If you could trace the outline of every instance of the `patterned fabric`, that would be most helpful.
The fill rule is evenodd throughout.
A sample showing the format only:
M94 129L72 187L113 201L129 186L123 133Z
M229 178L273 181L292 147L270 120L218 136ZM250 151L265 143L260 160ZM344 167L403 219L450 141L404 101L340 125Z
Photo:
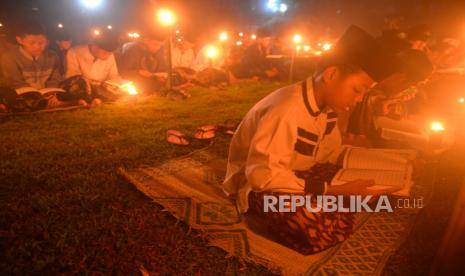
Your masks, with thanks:
M285 240L271 237L263 219L255 220L248 216L240 216L232 200L224 195L221 185L225 173L227 150L227 145L211 145L207 150L201 150L182 157L170 160L156 167L146 167L129 170L120 169L120 173L138 189L176 217L189 225L205 234L210 245L222 248L231 256L237 256L244 260L262 264L276 274L289 275L380 275L389 257L405 239L416 216L421 209L397 209L392 213L356 213L353 217L352 234L344 242L334 242L332 247L317 253L305 255L288 245ZM413 188L412 197L424 196L426 205L431 193L431 185L434 181L435 170L430 167L422 177L414 180L416 184ZM225 275L234 275L242 273L237 271L225 271Z
M308 211L305 206L297 207L295 212L263 212L264 208L264 195L281 196L290 194L268 192L254 193L249 193L249 212L253 212L267 224L269 230L280 242L297 251L305 255L312 254L325 250L347 239L352 234L354 221L354 215L350 213L343 213L333 212L329 213ZM312 207L316 208L316 201L312 203Z

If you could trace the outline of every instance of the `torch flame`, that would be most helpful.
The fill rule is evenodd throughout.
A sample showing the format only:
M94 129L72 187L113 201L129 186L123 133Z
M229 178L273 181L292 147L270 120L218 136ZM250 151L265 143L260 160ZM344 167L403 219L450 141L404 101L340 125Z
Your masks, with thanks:
M228 35L227 32L224 31L220 33L219 38L220 41L226 41L228 39Z
M300 44L302 41L302 36L299 34L295 34L293 37L293 42L296 44Z
M212 59L217 57L218 55L218 49L214 46L209 46L206 51L206 53L207 57Z

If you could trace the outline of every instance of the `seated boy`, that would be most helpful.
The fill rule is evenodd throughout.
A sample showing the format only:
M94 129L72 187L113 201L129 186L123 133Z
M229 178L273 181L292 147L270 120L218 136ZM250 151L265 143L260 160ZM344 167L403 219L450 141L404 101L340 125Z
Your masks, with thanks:
M132 42L125 46L121 57L120 66L121 75L125 78L135 81L144 91L144 93L150 94L158 92L166 83L168 66L163 46L164 42L161 34L150 30L143 35L141 40L139 41Z
M331 186L327 184L331 180L317 181L308 176L301 178L295 174L299 171L308 171L318 163L335 163L341 151L341 138L337 123L337 115L346 111L354 106L374 83L381 80L391 73L384 63L388 59L374 39L361 29L352 26L346 32L335 47L330 56L325 57L320 63L314 75L303 81L280 89L270 94L260 101L248 112L235 133L230 146L226 177L222 187L228 195L235 197L238 209L240 213L250 212L260 218L270 226L270 230L281 242L302 253L307 254L319 252L347 239L353 230L353 213L335 213L311 212L303 206L297 207L295 213L276 212L264 212L264 195L325 194L340 195L375 195L392 192L392 189L370 190L368 187L374 184L372 180L356 180L343 185Z
M279 71L277 67L273 66L270 61L266 58L268 49L270 45L271 41L271 33L267 28L262 28L257 30L256 39L251 45L246 48L243 54L240 64L232 67L231 69L234 75L239 78L269 79L273 79L278 77Z
M28 106L19 107L20 103L24 101L23 96L16 95L15 89L30 87L36 90L47 88L58 88L61 80L61 76L59 70L59 61L57 55L46 49L47 41L44 30L38 22L28 21L24 21L18 27L16 38L19 47L6 51L1 58L1 72L3 83L5 87L0 90L0 98L1 110L6 111L8 108L13 109L20 109L17 111L29 111L28 105L34 110L45 108L53 103L57 104L56 98L52 97L45 98L33 96L27 100Z
M105 88L105 81L116 80L121 80L113 53L118 48L118 42L116 37L109 31L102 31L99 35L95 36L91 43L87 45L76 46L68 50L66 58L66 72L65 76L66 80L66 86L70 88L68 97L72 99L82 99L92 106L99 105L102 101L113 101L119 98L119 94ZM79 85L77 90L72 88Z

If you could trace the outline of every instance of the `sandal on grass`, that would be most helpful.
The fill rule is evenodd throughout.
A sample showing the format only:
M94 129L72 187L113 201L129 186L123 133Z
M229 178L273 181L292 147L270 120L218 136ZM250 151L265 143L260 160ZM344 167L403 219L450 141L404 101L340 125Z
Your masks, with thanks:
M235 132L237 128L241 122L241 120L237 119L228 119L218 128L221 129L226 134L230 135L234 135Z
M185 135L180 131L176 130L168 130L166 134L166 139L168 143L179 145L188 145L191 143L185 139Z
M214 138L217 127L212 125L206 125L198 128L197 129L194 135L194 138L201 140L205 140Z

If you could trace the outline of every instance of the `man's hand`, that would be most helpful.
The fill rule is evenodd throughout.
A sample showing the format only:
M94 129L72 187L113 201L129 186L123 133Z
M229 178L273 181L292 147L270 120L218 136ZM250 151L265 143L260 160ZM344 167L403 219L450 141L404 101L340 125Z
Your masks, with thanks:
M345 183L344 185L330 186L329 185L327 193L334 195L342 195L346 196L353 195L360 195L364 196L369 195L377 196L385 194L389 194L397 191L401 188L393 187L387 187L385 188L381 187L374 189L370 189L370 187L374 186L375 182L372 180L365 180L360 179Z

